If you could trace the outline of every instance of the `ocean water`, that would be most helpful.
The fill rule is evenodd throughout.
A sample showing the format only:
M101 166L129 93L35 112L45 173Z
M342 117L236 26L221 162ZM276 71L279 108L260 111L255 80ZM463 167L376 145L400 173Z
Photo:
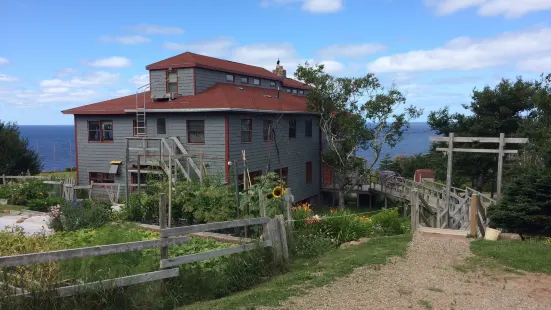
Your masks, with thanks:
M76 166L74 138L74 126L70 125L47 126L31 125L22 125L20 128L21 134L29 140L29 145L38 152L43 161L45 171L62 170ZM404 135L404 139L394 148L384 148L381 155L380 160L387 152L393 157L399 155L410 155L428 152L430 145L428 137L436 134L430 130L426 123L412 123L410 129ZM373 157L370 151L362 151L357 156L368 158L370 161Z

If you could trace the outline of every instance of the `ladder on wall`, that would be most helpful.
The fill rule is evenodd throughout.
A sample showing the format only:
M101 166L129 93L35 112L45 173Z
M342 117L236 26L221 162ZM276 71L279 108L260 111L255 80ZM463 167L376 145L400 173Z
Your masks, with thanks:
M147 133L146 110L146 90L149 85L149 83L137 89L136 94L136 120L135 127L133 128L135 136L140 137L147 137ZM143 89L141 93L139 92L142 87ZM139 98L142 97L142 100Z

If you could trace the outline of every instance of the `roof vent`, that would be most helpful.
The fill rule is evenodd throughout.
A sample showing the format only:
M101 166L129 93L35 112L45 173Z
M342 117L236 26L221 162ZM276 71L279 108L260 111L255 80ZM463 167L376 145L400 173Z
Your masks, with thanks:
M270 98L274 98L270 95L263 95L266 97L272 99Z
M244 88L242 87L237 87L237 90L240 91L244 91Z

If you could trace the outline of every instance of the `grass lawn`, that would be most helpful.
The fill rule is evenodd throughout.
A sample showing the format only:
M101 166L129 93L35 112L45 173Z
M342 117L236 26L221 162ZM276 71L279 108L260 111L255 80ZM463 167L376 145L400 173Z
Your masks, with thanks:
M27 208L25 206L11 205L0 205L0 212L2 212L4 210L8 210L21 211Z
M488 260L493 260L498 263L509 268L531 272L547 273L551 273L551 266L550 262L551 256L551 244L547 244L542 241L525 241L515 240L491 241L479 240L471 243L471 251L479 258ZM486 261L487 265L492 263Z
M404 254L411 236L399 236L375 238L362 245L332 251L321 257L307 260L297 260L291 264L289 272L271 279L267 282L257 286L249 290L216 300L202 302L186 306L185 309L206 309L210 310L221 309L252 308L258 306L276 306L282 301L291 297L307 293L309 288L325 285L338 278L348 275L357 267L364 265L376 265L385 264L390 256L400 256Z

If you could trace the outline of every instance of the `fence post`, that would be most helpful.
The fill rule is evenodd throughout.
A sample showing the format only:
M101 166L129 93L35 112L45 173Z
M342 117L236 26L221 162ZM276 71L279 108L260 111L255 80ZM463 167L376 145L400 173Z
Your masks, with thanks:
M284 216L282 215L277 215L276 218L277 220L280 242L281 255L280 256L283 260L284 263L287 264L289 260L289 255L288 248L286 231L284 221Z
M2 176L2 179L3 183L1 184L6 185L6 177L4 173Z
M258 191L259 199L259 203L260 213L261 217L266 217L266 213L265 202L264 196L262 190L263 189L259 189Z
M478 195L473 193L471 197L471 201L469 213L469 218L470 234L473 238L477 237L477 219L478 213L477 215L478 209L477 203L478 201Z
M278 230L279 226L278 219L274 218L264 225L264 231L263 235L265 240L272 240L272 250L273 258L276 263L280 263L282 260L281 253L282 255L281 246L281 236Z
M167 218L166 201L166 197L164 193L160 193L159 204L159 229L161 230L166 229L167 225ZM160 255L161 260L166 259L168 259L168 247L163 247L161 248L160 249ZM166 237L161 237L161 239L164 238L168 238Z
M419 194L417 189L413 189L411 193L411 226L412 234L415 233L418 227L419 217L419 201L418 196Z
M291 192L291 188L287 188L285 191L285 195L284 197L286 208L287 219L289 222L289 226L293 226L292 218L291 205L293 202L293 197Z

